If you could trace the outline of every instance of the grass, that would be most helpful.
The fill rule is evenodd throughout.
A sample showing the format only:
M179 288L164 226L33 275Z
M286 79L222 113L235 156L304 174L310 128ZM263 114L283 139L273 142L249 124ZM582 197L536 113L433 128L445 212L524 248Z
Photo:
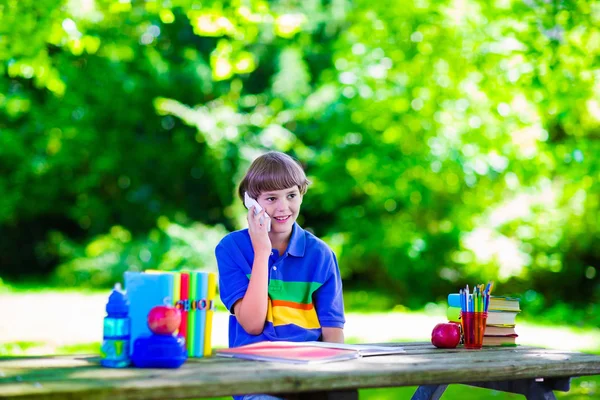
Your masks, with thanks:
M11 342L9 343L0 343L0 356L27 356L45 354L65 355L82 354L99 354L100 352L101 342L83 343L71 344L60 346L50 346L46 343L42 342Z

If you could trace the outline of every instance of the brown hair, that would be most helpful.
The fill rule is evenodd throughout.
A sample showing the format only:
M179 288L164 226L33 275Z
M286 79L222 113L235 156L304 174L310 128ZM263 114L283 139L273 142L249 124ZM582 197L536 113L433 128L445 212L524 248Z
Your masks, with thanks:
M248 192L249 196L256 200L262 192L281 190L297 186L301 194L305 194L308 186L311 182L307 179L303 169L298 161L286 154L279 152L271 151L255 159L246 173L239 186L238 191L240 199L244 200L244 192Z

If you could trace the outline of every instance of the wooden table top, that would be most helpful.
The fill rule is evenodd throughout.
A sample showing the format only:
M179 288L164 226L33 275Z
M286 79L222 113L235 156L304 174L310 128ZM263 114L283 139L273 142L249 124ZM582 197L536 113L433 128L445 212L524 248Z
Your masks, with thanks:
M191 359L178 369L112 369L99 367L98 357L80 356L65 356L10 358L0 358L0 398L45 399L108 399L113 400L139 398L150 399L170 398L177 399L222 396L245 393L289 393L381 387L496 381L512 379L567 377L600 374L600 356L568 351L543 349L524 346L484 348L480 350L452 349L437 349L428 343L396 343L407 351L403 354L368 357L345 361L321 364L301 365L263 362L211 357L203 359Z

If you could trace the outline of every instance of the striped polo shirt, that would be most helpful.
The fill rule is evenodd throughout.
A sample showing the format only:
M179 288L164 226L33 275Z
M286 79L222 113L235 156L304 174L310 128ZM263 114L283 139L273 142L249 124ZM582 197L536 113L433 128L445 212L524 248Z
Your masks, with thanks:
M281 255L274 248L269 259L268 310L263 332L258 335L250 335L241 327L233 313L233 305L244 296L248 286L254 257L254 253L248 229L239 230L226 235L217 246L215 251L219 272L219 290L222 301L232 314L229 319L229 346L234 347L266 340L273 341L283 340L292 341L313 341L321 339L321 327L330 327L343 328L345 322L344 315L341 278L335 255L325 242L301 228L298 224L294 223L290 240L286 251Z

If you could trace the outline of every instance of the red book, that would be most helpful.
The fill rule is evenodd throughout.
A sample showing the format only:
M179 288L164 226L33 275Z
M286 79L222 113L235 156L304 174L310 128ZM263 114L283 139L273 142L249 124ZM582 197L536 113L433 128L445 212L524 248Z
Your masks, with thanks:
M187 345L187 321L188 311L186 311L186 306L189 310L189 272L180 272L180 302L181 318L181 322L179 328L179 335L186 339L186 347Z

